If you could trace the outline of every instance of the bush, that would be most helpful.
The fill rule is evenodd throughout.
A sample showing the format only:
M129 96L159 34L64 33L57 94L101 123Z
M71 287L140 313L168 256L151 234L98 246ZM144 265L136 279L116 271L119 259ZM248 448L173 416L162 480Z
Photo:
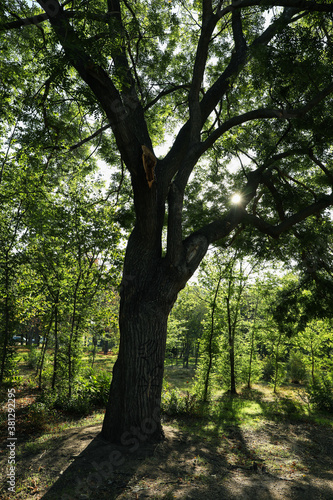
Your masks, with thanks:
M275 363L276 363L275 359L271 357L266 357L263 362L262 375L262 379L267 382L272 386L279 386L285 381L286 377L285 363L282 361L278 361L277 381L275 378L276 372L275 374L276 367Z
M12 345L7 346L6 356L5 360L4 369L4 373L3 386L15 386L19 385L22 381L23 377L19 375L18 363L22 360L16 356L16 352ZM3 355L2 351L2 346L0 342L0 350L2 357Z
M333 382L326 376L324 376L316 380L308 386L307 391L309 397L309 401L313 408L320 411L325 411L333 414Z
M36 369L39 357L38 351L36 347L30 347L29 350L27 358L27 364L29 368Z
M63 410L69 413L74 414L81 416L85 416L92 412L92 406L93 406L90 400L84 397L77 394L75 394L65 401L62 405Z
M288 372L291 382L296 383L304 382L307 378L307 371L301 353L298 351L293 351L290 355L289 361L287 366Z
M85 398L90 401L91 405L102 406L106 406L108 399L109 395L110 383L110 374L104 371L97 374L91 371L88 379L82 378L78 381L77 388L77 392L80 396Z
M31 426L35 429L43 429L50 421L51 417L53 417L53 412L49 409L45 403L36 401L30 405L27 416L27 420Z
M267 382L271 382L274 376L275 367L273 358L267 357L266 357L263 362L262 373L262 379Z
M103 372L96 374L90 372L89 378L80 377L77 382L75 388L71 397L69 399L67 390L63 389L58 390L58 392L45 392L40 400L50 409L52 408L77 415L87 416L91 412L94 406L100 406L105 407L107 403L108 399L110 383L110 374Z
M45 392L40 399L41 402L44 403L48 411L54 409L73 414L85 416L89 414L92 409L92 405L90 400L79 394L75 393L69 398L67 391L61 391L57 393L49 392Z
M185 393L181 393L179 390L173 389L170 390L168 383L162 392L161 407L161 411L169 416L176 416L185 415L192 416L197 414L199 409L199 404L196 395L192 394L188 391Z

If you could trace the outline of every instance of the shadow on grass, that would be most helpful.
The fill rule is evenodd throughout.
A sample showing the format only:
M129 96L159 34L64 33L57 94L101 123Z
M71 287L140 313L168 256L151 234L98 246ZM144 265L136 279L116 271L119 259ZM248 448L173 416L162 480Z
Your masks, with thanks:
M137 499L152 498L156 499L187 498L201 500L207 496L212 500L228 499L265 500L312 500L317 498L323 500L331 500L333 491L330 485L333 478L332 469L326 469L324 476L325 482L317 483L313 476L306 482L298 480L288 481L246 468L230 467L226 455L221 449L221 442L217 440L208 440L194 434L166 426L166 441L157 445L141 442L137 450L122 446L110 444L97 435L69 466L50 489L42 498L46 500L125 499ZM234 442L251 461L260 458L254 456L240 426L234 425L228 428L230 443ZM234 405L235 398L229 407L234 408L236 421L238 411Z
M228 467L246 470L263 470L277 480L292 480L302 493L298 496L294 491L292 498L322 498L333 499L333 416L326 416L326 420L331 426L321 426L316 423L314 418L309 418L303 404L285 395L276 395L273 400L268 400L263 392L256 390L245 390L242 394L234 396L225 393L220 399L201 409L201 418L185 418L177 423L183 432L190 432L219 445L219 449L223 450ZM304 482L311 493L310 497L304 494ZM267 470L266 460L272 469ZM315 482L322 484L316 487Z
M58 436L49 436L43 441L32 442L17 459L23 480L37 470L40 477L44 475L44 492L46 483L45 477L49 475L54 483L43 496L42 500L97 500L161 498L188 498L199 500L208 496L210 500L311 500L316 499L333 500L333 440L332 431L308 422L289 420L288 415L297 412L298 404L291 405L288 397L280 396L271 401L265 401L265 395L259 391L250 391L236 397L224 395L214 404L199 407L197 416L174 419L177 428L165 424L166 440L157 446L141 441L138 449L111 444L103 440L99 434L101 424L67 430ZM257 437L274 446L277 441L285 447L295 463L301 460L307 469L306 477L288 480L272 473L254 469L253 463L261 464L266 461L259 446L252 446ZM14 497L20 500L35 497L31 494ZM286 417L277 418L276 410Z

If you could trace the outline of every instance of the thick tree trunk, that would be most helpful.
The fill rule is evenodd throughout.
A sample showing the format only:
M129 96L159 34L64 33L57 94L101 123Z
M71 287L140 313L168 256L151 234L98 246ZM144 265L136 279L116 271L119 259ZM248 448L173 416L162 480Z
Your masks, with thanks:
M164 437L160 419L160 407L163 376L168 315L174 302L164 303L158 300L159 291L157 282L155 290L151 290L146 299L140 292L122 298L120 312L120 339L119 355L114 367L109 400L106 411L102 432L103 437L110 441L130 445L132 449L136 449L142 441L159 441Z

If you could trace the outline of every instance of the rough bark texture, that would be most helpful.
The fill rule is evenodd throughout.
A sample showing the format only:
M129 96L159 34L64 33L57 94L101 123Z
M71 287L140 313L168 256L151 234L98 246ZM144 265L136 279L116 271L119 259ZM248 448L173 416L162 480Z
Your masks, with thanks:
M126 445L133 436L139 435L141 440L160 440L163 435L159 414L163 375L167 322L170 305L161 304L152 297L144 301L140 300L140 293L133 290L130 300L122 300L120 316L120 323L121 339L118 358L114 367L109 401L104 421L102 433L105 438L114 442L121 442ZM158 283L154 291L158 294Z
M114 367L109 400L103 425L102 436L110 441L136 445L140 441L157 441L164 437L160 419L160 405L163 375L168 316L180 289L184 287L190 272L187 267L185 258L177 270L166 258L149 256L134 231L129 241L126 254L124 276L121 288L121 299L119 321L121 338L118 358Z

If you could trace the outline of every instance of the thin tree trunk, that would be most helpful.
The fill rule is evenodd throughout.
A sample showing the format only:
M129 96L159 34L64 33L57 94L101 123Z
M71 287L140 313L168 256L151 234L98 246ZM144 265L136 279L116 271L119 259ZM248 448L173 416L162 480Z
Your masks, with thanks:
M77 296L79 287L81 280L81 261L79 257L79 261L80 271L78 277L76 281L74 293L74 299L72 315L71 328L68 346L68 397L70 398L72 394L73 371L73 343L75 340L76 335L74 333L76 323L77 305ZM76 329L77 333L78 326L77 324ZM75 357L75 352L74 355Z
M97 347L97 339L93 334L93 346L92 363L91 368L93 369L94 364L95 360L96 353Z
M183 368L188 368L189 352L189 345L187 341L184 348L183 364Z
M201 343L197 342L195 348L195 368L196 370L198 364L199 350L200 344Z
M58 306L56 302L54 309L54 333L55 341L54 358L53 369L52 383L51 385L53 391L55 388L57 376L58 366L58 351L59 347L58 332Z
M36 374L37 375L39 370L39 388L41 391L42 379L42 375L45 357L45 356L47 349L48 340L53 321L54 312L52 309L50 319L46 335L42 345L42 351L39 364L38 363Z
M311 340L311 374L312 382L314 385L315 381L315 361L314 354L313 343Z
M235 354L234 343L235 331L237 315L233 325L231 322L231 317L230 302L229 297L226 298L227 304L228 330L229 346L229 351L230 373L230 394L237 394L236 388L235 365Z
M208 397L209 381L212 368L213 360L213 342L215 330L215 313L218 293L222 279L222 275L220 274L218 282L216 288L215 292L212 306L211 321L211 326L209 338L208 349L208 354L209 358L204 385L203 401L206 402Z
M40 391L42 387L42 376L44 364L45 356L47 348L48 338L45 338L47 339L43 342L42 349L41 360L38 368L39 372L38 383L38 387ZM38 373L37 371L36 376Z
M281 340L282 333L280 331L278 341L276 346L275 363L275 372L274 389L274 393L278 392L277 391L278 372L278 366L279 352L279 348Z
M252 368L252 364L254 352L254 342L256 329L255 324L256 326L257 315L259 300L259 296L257 296L256 304L255 308L253 324L251 338L251 342L250 355L249 364L248 385L248 389L251 389L251 384Z
M249 363L249 370L248 379L248 383L247 385L248 389L251 389L251 384L252 368L252 364L254 349L254 333L255 329L254 328L252 329L251 340L250 356Z

